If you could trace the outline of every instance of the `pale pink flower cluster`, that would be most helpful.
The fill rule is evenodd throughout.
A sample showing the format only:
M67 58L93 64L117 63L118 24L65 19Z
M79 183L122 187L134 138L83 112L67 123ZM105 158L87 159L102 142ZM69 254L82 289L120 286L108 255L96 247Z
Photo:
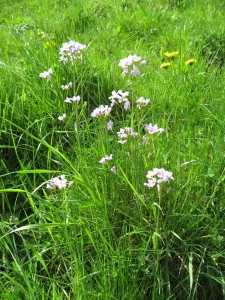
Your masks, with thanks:
M136 55L129 55L128 57L120 60L119 65L119 66L123 68L122 76L129 72L129 67L132 67L131 71L131 75L136 76L140 76L140 71L138 67L136 67L136 63L142 60L139 65L140 66L145 65L146 63L146 61Z
M74 96L71 98L67 97L65 101L65 102L69 103L76 102L78 105L81 99L80 96Z
M94 110L91 114L92 117L96 117L96 118L102 115L106 117L107 116L109 115L112 109L112 108L107 105L103 106L102 104L101 106L95 109Z
M47 81L51 81L52 77L51 79L51 75L53 72L52 68L51 67L48 71L44 71L44 72L39 74L39 77L43 78L47 78Z
M152 123L148 124L145 127L145 128L148 132L148 133L152 135L156 133L161 134L165 131L164 130L163 128L158 128L158 126L156 123L153 127ZM144 135L142 138L142 144L144 145L146 143L147 139L147 135Z
M86 45L83 45L75 41L71 41L73 40L70 41L66 43L63 43L59 53L61 55L59 61L61 61L65 64L70 60L72 64L73 64L76 59L81 59L82 57L81 55L77 55L86 48Z
M168 182L170 178L171 179L174 180L172 173L172 172L167 171L163 168L159 169L158 168L154 168L152 171L148 171L147 175L146 176L148 180L148 182L146 183L144 183L144 185L150 188L150 187L154 187L157 183L157 187L159 190L161 184L164 182Z
M112 158L113 154L109 154L111 155L105 155L99 162L102 164L106 164L107 161L112 160Z
M125 127L123 130L122 127L118 133L117 131L117 135L122 139L118 141L119 143L124 144L126 141L127 143L127 140L130 135L134 137L134 138L136 137L138 133L133 131L133 129L129 127Z
M61 88L64 90L66 90L70 88L71 86L72 88L72 82L71 82L67 85L61 85Z
M111 103L111 107L113 107L115 104L124 102L124 108L125 110L129 110L130 108L130 103L128 99L126 98L129 94L129 92L124 92L121 90L117 91L119 92L113 91L112 90L111 96L107 99L110 99Z
M145 99L142 97L140 97L140 98L136 100L137 106L140 110L142 108L140 107L146 106L150 101L150 99Z
M72 181L67 184L67 179L66 179L64 174L58 177L56 177L50 180L46 187L49 189L53 189L58 188L60 191L63 188L69 187L68 188L72 186L73 182Z
M58 118L60 121L64 121L65 117L66 119L66 114L64 113L63 115L58 117Z
M145 129L149 132L147 133L152 134L158 133L160 134L164 132L164 129L162 128L158 128L157 124L153 125L152 124L151 122L149 125L148 123L145 127Z

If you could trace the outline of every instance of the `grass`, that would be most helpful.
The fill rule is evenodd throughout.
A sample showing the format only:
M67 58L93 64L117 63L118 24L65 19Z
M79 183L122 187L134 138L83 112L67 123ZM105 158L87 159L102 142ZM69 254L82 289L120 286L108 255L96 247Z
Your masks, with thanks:
M224 299L225 295L224 213L225 209L224 186L225 173L224 152L224 110L224 21L225 5L221 0L200 1L190 0L94 1L90 0L32 1L21 0L4 2L0 14L0 78L0 142L0 191L1 195L0 242L0 299L156 299ZM128 91L132 109L125 111L122 104L114 105L109 117L91 118L92 111L101 105L110 105L109 99L113 90ZM74 65L59 63L59 52L61 44L73 40L88 46ZM122 69L118 65L121 59L135 53L148 63L140 67L142 76L121 75ZM143 185L147 182L146 174L154 168L163 168L173 173L174 180L163 183L160 190ZM69 188L48 190L46 186L50 179L66 174L66 179L75 183ZM132 127L138 134L135 138L130 136L125 144L118 143L117 131L126 127ZM145 127L149 122L166 130L161 134L149 135L146 144L142 145L142 136L147 133ZM134 101L141 97L152 100L145 107L138 109ZM53 68L52 81L39 77L40 73ZM65 98L81 95L81 103L65 103ZM104 164L98 162L106 155L113 154L113 159ZM180 52L174 59L166 58L164 52ZM62 90L61 85L73 83L71 90ZM106 129L109 119L114 122L112 131ZM184 65L190 59L197 60L193 65ZM64 112L67 116L64 121L57 120ZM165 62L171 62L168 68L159 67ZM116 175L109 169L116 166Z

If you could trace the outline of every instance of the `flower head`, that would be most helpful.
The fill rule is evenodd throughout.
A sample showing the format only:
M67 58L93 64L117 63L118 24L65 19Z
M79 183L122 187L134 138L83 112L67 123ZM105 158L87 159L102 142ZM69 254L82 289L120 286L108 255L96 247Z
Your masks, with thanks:
M45 41L47 42L43 42L43 44L46 49L51 47L55 46L55 42L53 41Z
M60 52L59 52L61 56L60 57L59 61L61 61L65 64L70 60L73 65L76 59L81 59L82 57L83 56L79 55L81 51L83 51L86 47L86 45L83 45L75 41L71 41L73 40L70 41L66 43L63 43L61 49L60 47Z
M159 169L158 168L154 168L152 171L148 171L147 175L146 176L148 180L148 182L146 183L144 183L144 185L150 188L150 187L154 187L157 183L158 190L163 182L168 182L170 178L171 179L174 180L172 173L172 172L167 171L163 168Z
M112 158L113 154L109 154L111 155L104 155L106 156L102 158L99 162L102 164L106 164L106 161L112 160Z
M59 120L62 121L66 118L66 114L64 113L63 115L58 117Z
M72 88L72 82L71 82L67 85L61 85L61 88L64 90L66 90L70 88L71 86Z
M149 132L147 133L152 134L158 133L160 134L164 132L164 129L162 128L158 128L157 124L156 123L153 127L152 123L148 124L145 126L145 129Z
M160 68L162 68L166 69L171 65L170 62L164 62L166 63L162 63L160 66Z
M108 105L103 106L102 104L99 108L94 109L94 110L91 114L92 117L96 117L96 118L102 115L106 117L107 116L110 114L112 108L110 107L108 107Z
M173 51L175 52L165 52L164 54L167 58L172 59L176 57L179 53L178 51Z
M190 59L186 61L185 64L187 66L193 65L193 64L197 62L197 60L195 59Z
M124 144L127 140L130 135L134 137L134 138L136 137L138 133L133 131L133 129L129 127L125 127L124 130L122 127L119 132L117 132L118 137L119 137L122 139L118 141L119 143Z
M47 81L51 81L51 75L53 72L52 68L51 67L48 71L44 71L44 72L39 74L39 77L43 78L47 78Z
M113 121L110 120L107 124L107 128L108 130L112 130L113 125Z
M116 168L114 165L110 170L115 174L117 173Z
M136 100L137 106L140 110L142 108L140 107L146 106L150 101L150 99L145 99L142 97L140 97L140 98Z
M65 101L65 102L69 103L76 102L78 105L81 99L80 96L74 96L71 98L67 97Z
M63 188L69 187L73 184L72 183L71 181L67 186L67 179L66 179L64 174L58 177L56 177L50 180L46 187L49 189L53 189L58 188L60 191Z
M114 104L119 103L126 102L129 100L126 98L129 94L129 92L128 91L124 92L121 90L117 91L119 92L113 91L111 92L111 96L107 99L110 99L111 103L111 108Z
M120 60L119 65L123 70L122 75L124 75L129 72L129 67L132 67L131 71L131 75L136 76L140 76L140 71L138 67L137 68L136 63L140 61L143 58L136 56L138 55L129 55L129 56L125 58ZM146 63L146 61L144 60L142 60L139 65L140 66L145 65Z

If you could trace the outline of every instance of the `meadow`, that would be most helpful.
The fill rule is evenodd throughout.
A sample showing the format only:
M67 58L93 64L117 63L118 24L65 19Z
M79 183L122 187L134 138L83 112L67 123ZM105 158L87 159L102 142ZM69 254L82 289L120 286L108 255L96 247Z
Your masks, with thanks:
M8 300L96 300L123 300L168 300L225 299L225 137L225 87L225 26L225 1L218 0L2 0L0 12L0 272L0 298Z

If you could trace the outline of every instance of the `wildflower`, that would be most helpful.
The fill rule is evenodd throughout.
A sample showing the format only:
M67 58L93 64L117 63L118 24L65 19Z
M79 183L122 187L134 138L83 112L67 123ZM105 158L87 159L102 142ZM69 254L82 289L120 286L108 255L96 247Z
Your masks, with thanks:
M126 98L129 94L128 90L127 92L123 92L122 90L117 91L119 92L113 91L111 92L111 96L107 99L110 99L111 103L111 107L118 102L119 103L126 102L129 100Z
M71 181L69 182L67 187L69 188L73 185L73 181Z
M122 127L118 133L117 131L117 135L122 139L118 141L119 143L124 144L127 140L129 135L133 136L134 138L136 137L138 133L133 131L133 129L129 127L125 127L123 130Z
M113 125L113 121L110 120L107 124L107 128L108 130L112 130Z
M164 62L166 63L162 63L160 66L160 68L164 68L167 69L170 65L170 63L168 62Z
M118 143L123 144L127 142L127 140L119 140Z
M158 128L157 124L156 123L153 127L152 123L148 124L145 126L146 131L147 130L149 134L153 134L158 132L160 134L164 132L164 129L162 128Z
M60 121L64 121L65 117L66 119L66 114L64 113L63 115L58 117L58 118Z
M68 96L65 101L65 102L69 103L76 102L78 105L81 99L79 95L77 96L73 96L72 98L68 98Z
M116 171L116 167L114 166L110 169L114 174L118 173Z
M68 83L70 84L63 86L65 85L61 85L61 88L64 90L66 90L70 88L71 86L72 88L72 82Z
M140 66L142 66L146 64L147 63L146 60L142 60L140 64Z
M86 45L83 45L75 41L70 41L66 43L63 43L61 49L60 47L60 52L59 52L61 56L60 57L59 61L61 61L65 64L70 60L72 64L73 64L76 59L81 59L82 57L81 55L77 55L86 48Z
M197 62L197 60L195 59L190 59L186 61L185 64L187 66L193 65L193 64Z
M147 137L145 134L142 138L142 144L144 145L146 143Z
M53 189L58 188L60 191L63 188L67 187L67 179L66 179L64 174L58 177L56 177L50 180L46 187L49 189ZM68 187L72 185L70 181Z
M94 109L94 110L91 114L92 117L96 117L96 118L100 116L100 115L104 115L105 117L109 115L111 111L112 108L110 107L108 107L108 105L103 106L102 104L99 108Z
M133 67L132 71L131 69L131 74L134 76L140 75L140 71L138 67L134 64L138 62L143 58L136 56L138 55L129 55L128 57L120 60L119 65L119 66L123 68L122 76L129 72L129 67ZM139 65L140 66L145 65L146 63L146 61L144 60L142 60Z
M55 46L55 42L53 41L46 41L48 42L43 42L44 46L46 49L51 47L54 46Z
M38 29L38 32L37 33L40 37L39 40L41 40L45 38L46 37L46 33L42 31L41 33ZM40 35L41 35L42 36L40 36Z
M101 164L105 164L107 160L108 161L113 159L112 158L113 154L109 154L111 155L105 155L105 157L104 157L99 161Z
M152 171L148 171L148 172L146 176L148 180L148 182L146 183L144 183L144 185L150 188L150 187L154 187L157 183L158 190L160 188L160 184L161 184L164 182L168 182L170 178L171 179L174 180L172 173L172 172L167 171L163 168L159 169L158 168L154 168Z
M131 74L134 76L138 76L136 75L140 76L140 71L137 67L133 66L133 71L132 69Z
M146 106L150 101L150 99L145 99L142 97L140 97L140 98L136 100L137 106L140 110L142 108L140 107Z
M48 71L44 71L44 72L39 74L39 77L43 78L47 78L47 81L51 81L51 75L53 72L52 68L51 67Z
M165 52L164 54L167 58L172 59L173 59L180 53L177 51L176 51L169 53L170 52Z
M128 101L127 100L124 104L124 110L126 110L126 111L130 109L130 102Z

